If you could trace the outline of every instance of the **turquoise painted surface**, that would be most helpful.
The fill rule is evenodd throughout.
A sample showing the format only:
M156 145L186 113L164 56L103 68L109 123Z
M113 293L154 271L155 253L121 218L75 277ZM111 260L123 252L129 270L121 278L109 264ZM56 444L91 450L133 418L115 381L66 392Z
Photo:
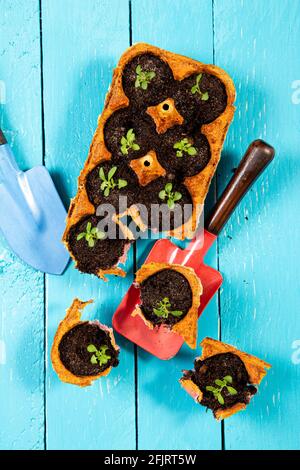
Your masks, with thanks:
M43 47L45 120L46 164L53 173L58 173L61 182L58 186L66 199L76 194L77 177L86 159L89 147L112 75L112 70L124 48L129 44L128 20L129 16L128 2L117 1L89 1L82 8L82 1L64 1L64 15L60 15L62 2L51 0L43 3ZM126 280L112 279L107 283L81 274L71 264L62 277L47 277L47 290L48 363L47 372L47 446L51 449L63 448L112 449L117 448L128 449L135 447L135 403L133 346L118 337L117 341L121 348L120 366L107 377L86 389L60 384L49 362L49 350L59 321L75 296L83 300L95 299L95 304L89 310L90 314L110 326L113 312L132 281L132 251L127 262L128 273ZM64 17L70 18L67 25ZM112 9L117 13L111 16Z
M238 93L236 117L227 139L217 177L212 185L207 206L211 205L230 177L242 154L251 140L260 136L273 144L277 151L276 160L244 201L220 237L219 246L212 249L207 262L215 267L219 265L224 276L219 305L217 296L199 321L199 339L209 335L232 343L271 362L273 367L247 411L226 421L223 431L223 443L227 449L262 448L299 448L299 409L296 405L300 371L299 270L298 266L300 233L298 210L299 180L300 106L296 80L300 80L300 65L297 52L300 36L300 2L296 0L275 1L207 0L131 0L131 20L128 0L63 0L43 0L41 13L38 0L0 0L0 79L1 123L23 169L45 161L66 204L76 192L77 177L84 162L115 63L132 38L133 42L144 41L224 67L233 77ZM134 347L121 338L117 338L122 350L120 366L108 377L83 390L59 382L49 363L49 353L56 328L74 297L96 300L84 314L85 318L99 318L110 325L113 311L132 280L133 250L127 262L128 278L110 280L108 284L77 273L71 263L62 277L47 276L44 287L44 277L25 266L11 254L5 242L0 240L0 449L42 448L131 449L222 448L222 426L184 393L177 382L181 369L190 367L196 354L184 347L177 358L167 362L161 362L142 351L134 352ZM136 265L141 264L151 243L142 242L137 250ZM45 156L43 152L42 130L44 122ZM42 19L42 35L40 39L39 15ZM46 352L43 345L45 331L47 335Z
M0 449L39 449L44 447L44 396L44 282L42 274L36 272L24 264L12 254L5 241L1 237L0 244L0 420ZM1 108L0 123L15 153L16 159L23 170L42 163L41 126L40 70L39 16L38 0L25 1L0 1L0 52Z
M296 364L293 344L300 336L299 307L299 286L300 224L298 207L300 194L299 183L300 106L294 103L292 83L300 77L300 66L298 48L300 40L300 4L297 0L276 3L255 1L250 2L232 1L215 1L215 52L216 62L232 73L238 93L236 118L228 136L218 180L220 189L230 176L231 168L238 164L239 157L252 139L260 137L272 143L277 151L276 159L259 182L251 191L229 223L220 239L220 269L226 274L221 295L222 339L259 356L273 365L247 412L236 416L225 422L225 443L227 448L300 449L299 421L300 411L296 404L299 391L300 366Z
M204 408L199 409L178 383L182 369L186 369L191 367L196 356L200 355L200 349L194 351L184 344L176 358L169 361L161 361L140 349L138 357L138 435L139 449L221 449L221 425L213 420ZM169 50L211 63L213 62L213 11L211 2L186 0L180 2L155 0L151 2L134 0L132 4L132 22L133 42L144 41ZM199 339L207 336L218 337L218 300L216 296L199 322ZM137 246L138 266L142 265L146 254L152 245L153 241L143 241ZM210 265L216 267L216 247L210 251L207 261ZM214 189L212 185L211 200L214 200ZM142 14L147 7L149 15ZM177 34L180 30L186 34ZM195 431L201 427L201 433Z

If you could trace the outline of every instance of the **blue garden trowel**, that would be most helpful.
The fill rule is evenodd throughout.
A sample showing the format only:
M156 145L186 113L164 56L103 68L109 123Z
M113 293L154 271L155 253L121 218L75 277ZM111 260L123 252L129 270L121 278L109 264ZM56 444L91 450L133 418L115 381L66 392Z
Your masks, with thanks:
M43 272L54 274L62 274L70 258L61 240L65 225L66 211L59 197L53 182L45 166L38 166L24 172L19 169L12 152L0 128L0 229L13 251L23 260L34 268Z

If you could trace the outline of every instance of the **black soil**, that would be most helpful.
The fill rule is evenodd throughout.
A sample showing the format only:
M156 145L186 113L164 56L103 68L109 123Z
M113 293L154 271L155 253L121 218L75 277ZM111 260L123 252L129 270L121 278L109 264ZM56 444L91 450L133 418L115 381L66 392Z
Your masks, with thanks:
M104 129L105 143L108 149L112 154L114 160L120 160L123 162L143 156L152 148L153 140L153 135L155 135L155 126L150 117L142 113L138 113L131 107L129 107L115 112L107 121ZM135 135L135 143L139 145L140 149L138 150L128 149L128 155L122 153L121 148L121 141L122 137L126 138L127 132L132 128Z
M227 105L227 94L224 84L215 76L204 73L200 82L200 90L203 92L208 92L209 97L207 101L203 101L198 93L192 94L191 89L196 82L196 78L198 74L191 75L180 82L179 83L173 97L177 109L184 119L184 124L187 130L196 129L203 124L207 124L213 121L223 113Z
M174 175L171 174L166 177L161 177L148 184L148 185L140 190L139 203L143 205L143 210L140 211L141 218L147 226L159 231L167 231L179 227L187 222L190 218L192 214L192 199L190 193L183 183L176 180ZM174 209L169 209L167 205L167 199L163 201L159 197L159 192L164 189L166 184L172 182L172 192L181 192L182 198L176 202ZM161 206L162 210L158 212L158 206ZM144 207L146 210L146 215L144 212Z
M69 247L78 264L78 269L83 272L97 274L98 269L108 269L114 266L118 263L120 257L123 255L125 247L130 243L128 240L120 238L120 233L117 230L117 236L119 238L113 239L106 238L102 240L96 240L94 248L89 247L87 242L84 237L80 240L77 240L77 236L81 233L86 231L87 223L91 221L92 227L96 227L100 219L94 215L83 219L71 228L69 234Z
M126 164L115 164L110 161L102 163L93 169L87 176L86 187L89 199L94 206L97 207L101 204L110 204L115 208L117 213L119 213L119 208L122 210L119 206L119 197L127 196L127 206L130 207L136 200L136 196L138 183L138 179L134 171ZM103 168L106 178L109 171L113 166L117 166L117 170L113 178L117 184L119 178L127 181L127 186L120 189L117 187L111 190L108 196L104 196L104 191L100 189L102 181L99 175L100 168Z
M192 305L192 291L189 283L183 275L171 269L165 269L152 275L143 282L140 287L141 302L142 302L141 308L144 315L147 320L151 321L154 325L158 325L162 323L169 325L173 325L185 317ZM170 315L165 319L159 317L153 313L153 308L156 308L158 303L167 296L171 304L171 310L179 310L183 312L182 316L178 317Z
M187 375L191 378L194 383L199 387L203 394L202 405L213 410L214 411L221 408L225 409L230 407L237 403L243 403L248 404L252 396L256 393L257 389L252 385L249 384L249 376L242 360L236 355L232 353L222 353L210 357L202 361L200 360L196 360L194 365L195 369L194 371L189 371ZM222 393L224 400L224 405L221 405L214 397L213 393L206 390L207 385L216 387L215 380L218 379L222 379L228 375L232 377L232 382L231 386L236 389L238 393L235 395L230 395L225 387Z
M137 56L125 66L123 73L123 79L122 83L125 94L129 98L131 106L137 108L144 108L150 106L156 105L163 101L170 96L173 83L174 83L173 74L168 64L163 61L158 57L153 54L148 53ZM149 72L151 71L155 73L155 76L148 85L147 90L143 90L139 87L135 87L136 75L136 69L139 64L142 68L142 71Z
M211 157L210 147L207 138L202 134L200 132L192 134L188 134L181 126L175 126L162 135L161 145L157 153L159 162L167 171L175 173L177 179L178 179L188 176L194 176L204 169L208 163ZM196 155L191 156L184 152L182 157L177 156L177 151L174 147L174 144L183 140L184 139L188 139L188 141L197 151Z
M112 346L110 337L107 331L102 330L97 323L87 322L81 322L63 335L58 347L60 358L64 366L73 374L80 377L97 375L106 369L111 366L116 367L119 363L118 358L119 352ZM106 345L108 349L107 349L106 353L111 359L104 365L92 364L90 360L92 355L86 348L92 343L98 350L101 346Z

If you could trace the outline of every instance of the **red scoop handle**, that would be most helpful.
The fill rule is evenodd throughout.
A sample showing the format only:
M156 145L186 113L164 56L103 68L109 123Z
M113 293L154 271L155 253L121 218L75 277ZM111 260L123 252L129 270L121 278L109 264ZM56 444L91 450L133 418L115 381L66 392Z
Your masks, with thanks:
M262 140L256 140L251 143L233 176L219 199L214 207L205 224L205 229L217 236L221 231L224 226L239 203L259 176L273 159L275 154L274 148Z

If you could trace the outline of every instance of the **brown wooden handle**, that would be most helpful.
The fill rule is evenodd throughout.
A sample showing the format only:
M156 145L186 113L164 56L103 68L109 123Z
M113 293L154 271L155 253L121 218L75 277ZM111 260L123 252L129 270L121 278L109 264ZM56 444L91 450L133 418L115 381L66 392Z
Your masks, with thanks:
M6 139L1 129L0 130L0 145L3 145L7 143Z
M205 225L206 229L213 234L218 235L229 218L239 203L255 181L273 159L275 154L274 148L261 140L256 140L251 143L234 174L220 198L217 202Z

